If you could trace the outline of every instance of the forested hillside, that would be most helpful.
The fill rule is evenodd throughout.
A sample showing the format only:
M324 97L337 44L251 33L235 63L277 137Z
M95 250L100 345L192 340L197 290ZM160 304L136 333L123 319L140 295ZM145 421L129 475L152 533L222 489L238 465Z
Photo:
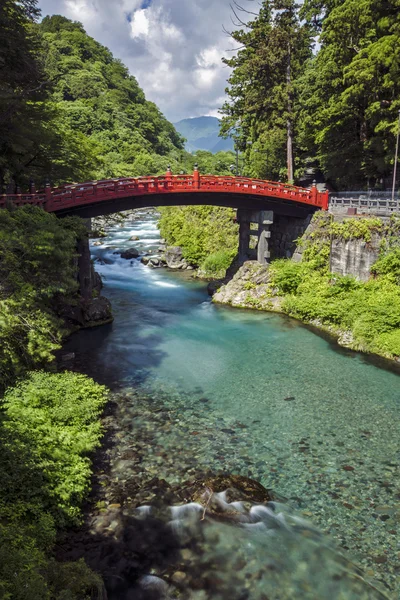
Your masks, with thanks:
M258 16L251 14L248 22L231 34L240 48L235 57L224 60L233 69L228 90L229 98L223 108L223 133L236 131L242 151L246 153L247 174L274 179L297 179L308 167L320 168L324 176L333 186L344 189L388 186L392 175L400 98L400 24L398 0L308 0L301 5L292 0L264 0ZM294 158L294 172L288 172L288 167Z
M110 51L86 34L81 24L59 16L47 17L39 24L34 21L38 16L35 1L28 0L18 3L7 0L0 10L0 26L4 34L0 43L1 92L0 97L0 181L4 184L12 179L18 184L23 184L33 177L39 184L48 176L55 182L119 176L152 174L165 171L169 162L176 165L182 161L183 141L171 123L166 120L154 103L147 101L136 80L119 60L114 59Z

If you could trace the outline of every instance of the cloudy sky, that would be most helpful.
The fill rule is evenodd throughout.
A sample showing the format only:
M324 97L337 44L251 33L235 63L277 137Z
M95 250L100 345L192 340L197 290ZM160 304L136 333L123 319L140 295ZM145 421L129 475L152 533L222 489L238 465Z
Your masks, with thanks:
M224 101L224 92L229 71L221 62L221 56L232 56L228 50L234 47L234 43L223 31L223 25L228 29L232 28L230 0L38 0L43 14L61 14L69 18L82 22L87 32L101 43L105 45L128 66L132 74L136 76L148 99L154 101L172 122L188 117L207 115L218 116L218 109Z

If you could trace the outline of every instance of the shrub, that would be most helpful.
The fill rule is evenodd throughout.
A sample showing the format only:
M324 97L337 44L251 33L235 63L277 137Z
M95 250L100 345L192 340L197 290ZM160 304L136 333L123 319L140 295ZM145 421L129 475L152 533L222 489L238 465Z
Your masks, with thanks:
M281 259L273 262L271 266L271 277L272 285L277 288L279 294L296 294L298 288L303 278L304 272L303 264L293 262L289 260Z
M88 455L98 446L102 431L99 416L106 402L106 389L85 376L69 372L54 374L42 372L33 372L28 378L6 392L3 405L5 411L4 430L23 440L22 445L27 445L35 466L42 474L42 483L40 487L40 502L53 513L59 524L79 522L81 503L89 489L91 466Z
M236 254L238 245L238 226L234 221L234 213L233 209L209 206L183 206L181 207L163 207L159 208L161 216L159 224L161 234L170 246L180 246L187 261L194 265L199 265L212 254L227 251L232 257Z
M230 265L236 253L231 251L225 250L220 250L208 256L204 261L201 266L201 270L205 272L206 276L211 276L217 278L224 277L227 269Z

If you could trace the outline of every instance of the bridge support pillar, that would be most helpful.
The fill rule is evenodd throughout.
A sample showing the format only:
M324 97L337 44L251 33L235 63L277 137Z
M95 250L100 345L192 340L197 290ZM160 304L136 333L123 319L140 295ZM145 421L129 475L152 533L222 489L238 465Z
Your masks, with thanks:
M248 260L257 260L261 264L268 264L270 260L269 242L271 235L270 227L273 223L273 211L252 211L239 209L237 213L237 219L239 223L239 262L242 263ZM258 238L252 244L252 238Z

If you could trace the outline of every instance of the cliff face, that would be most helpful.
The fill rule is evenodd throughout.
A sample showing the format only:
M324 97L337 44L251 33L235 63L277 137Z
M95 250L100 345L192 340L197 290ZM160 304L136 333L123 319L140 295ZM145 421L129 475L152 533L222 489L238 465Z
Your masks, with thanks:
M228 304L234 307L243 308L255 308L259 310L263 310L281 312L282 297L273 295L277 290L271 289L271 280L269 266L261 265L256 261L247 261L243 265L226 285L221 286L213 295L213 300L215 303Z
M78 257L76 261L76 275L79 286L77 302L66 304L61 298L57 307L57 312L65 321L68 329L73 331L77 329L93 327L113 322L113 318L110 300L101 295L103 284L100 276L94 269L91 259L88 236L84 236L79 239L77 243L77 249Z
M375 235L371 241L367 242L363 240L355 239L350 240L332 239L331 243L330 258L330 272L344 276L352 276L361 281L368 281L371 276L371 268L377 260L379 256L379 250L382 239L379 235Z

